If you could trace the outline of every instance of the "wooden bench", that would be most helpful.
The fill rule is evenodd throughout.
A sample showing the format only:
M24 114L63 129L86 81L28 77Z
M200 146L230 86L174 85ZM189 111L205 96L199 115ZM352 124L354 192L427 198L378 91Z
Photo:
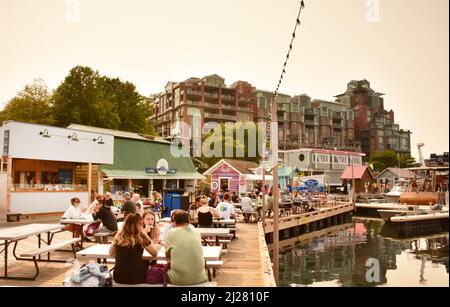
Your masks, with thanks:
M205 266L206 269L208 274L208 280L210 281L212 280L211 275L211 269L212 269L214 279L216 276L216 270L222 267L224 263L223 260L217 260L215 261L206 261ZM158 259L157 264L162 265L166 265L168 261L164 260L159 260Z
M37 249L32 251L26 252L21 254L19 260L32 260L35 266L36 272L32 279L35 280L39 274L39 270L38 261L37 257L43 254L50 253L67 246L71 245L74 256L75 259L76 257L75 244L81 241L80 237L71 239L55 243ZM51 260L47 260L47 262L61 262L65 263L67 260Z
M219 239L218 242L222 244L224 249L227 249L228 244L232 243L230 239ZM208 243L212 243L215 244L216 242L216 240L214 239L206 239L204 240Z
M216 275L216 270L222 267L223 267L223 260L218 260L216 261L207 261L205 266L207 270L208 274L208 280L210 281L212 280L210 270L211 268L213 272L213 276L215 279Z

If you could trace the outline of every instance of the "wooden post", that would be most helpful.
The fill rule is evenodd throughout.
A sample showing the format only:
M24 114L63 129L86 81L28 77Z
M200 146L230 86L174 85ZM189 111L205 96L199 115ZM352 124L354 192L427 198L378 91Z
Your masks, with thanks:
M354 207L354 210L356 210L355 201L356 198L355 193L355 183L354 172L354 168L353 157L352 159L351 169L352 171L352 203Z
M274 272L275 281L279 287L279 204L278 173L278 128L277 107L276 98L274 97L272 98L271 135L271 146L272 156L273 170L272 174L273 178L273 208L274 216L273 239L274 237L273 243L274 251L273 249Z
M7 188L6 207L6 212L7 214L11 213L11 191L13 187L13 162L12 157L7 157Z
M266 194L265 187L266 183L265 176L265 160L266 138L264 138L263 150L262 155L262 161L261 165L262 169L262 178L263 196L262 203L263 207L262 212L262 223L264 229L265 227L265 218L267 209L266 198Z
M88 204L88 207L91 202L91 198L92 178L92 163L89 163L88 166L87 183L88 197L87 206Z

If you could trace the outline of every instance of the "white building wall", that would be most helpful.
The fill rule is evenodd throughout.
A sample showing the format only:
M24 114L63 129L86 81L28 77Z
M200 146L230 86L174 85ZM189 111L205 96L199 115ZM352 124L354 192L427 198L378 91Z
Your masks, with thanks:
M38 213L63 212L71 205L70 199L77 196L81 201L81 206L87 206L86 201L89 196L89 192L11 192L11 203L10 212L13 213L29 214Z
M0 131L3 144L4 131L9 129L10 133L9 142L9 151L8 156L15 158L75 162L102 164L112 164L114 152L114 136L103 134L97 134L75 130L62 128L16 122L5 122ZM79 140L75 142L68 137L75 133ZM49 137L43 137L40 133L44 131L48 132ZM102 138L103 144L95 141L99 136Z

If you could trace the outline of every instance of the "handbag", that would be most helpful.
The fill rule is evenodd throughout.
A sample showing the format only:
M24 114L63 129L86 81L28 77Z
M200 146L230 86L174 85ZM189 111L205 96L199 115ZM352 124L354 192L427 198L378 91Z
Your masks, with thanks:
M94 231L99 228L100 224L100 222L96 222L98 223L93 223L88 225L84 233L86 237L89 237L94 235Z
M151 267L149 267L147 272L146 279L146 283L151 284L163 284L164 287L167 287L168 279L166 266L157 264Z

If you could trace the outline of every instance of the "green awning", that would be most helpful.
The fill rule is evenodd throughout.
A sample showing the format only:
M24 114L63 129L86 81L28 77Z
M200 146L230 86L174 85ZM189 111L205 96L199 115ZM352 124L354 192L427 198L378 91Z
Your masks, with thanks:
M142 140L119 138L115 136L114 145L114 164L110 165L102 165L98 168L109 178L126 179L204 179L204 176L197 172L191 158L187 157L175 157L170 153L170 144ZM155 173L150 173L146 172L146 168L156 168L157 164L160 159L165 159L168 163L169 168L177 171L173 174L167 174L163 175Z

